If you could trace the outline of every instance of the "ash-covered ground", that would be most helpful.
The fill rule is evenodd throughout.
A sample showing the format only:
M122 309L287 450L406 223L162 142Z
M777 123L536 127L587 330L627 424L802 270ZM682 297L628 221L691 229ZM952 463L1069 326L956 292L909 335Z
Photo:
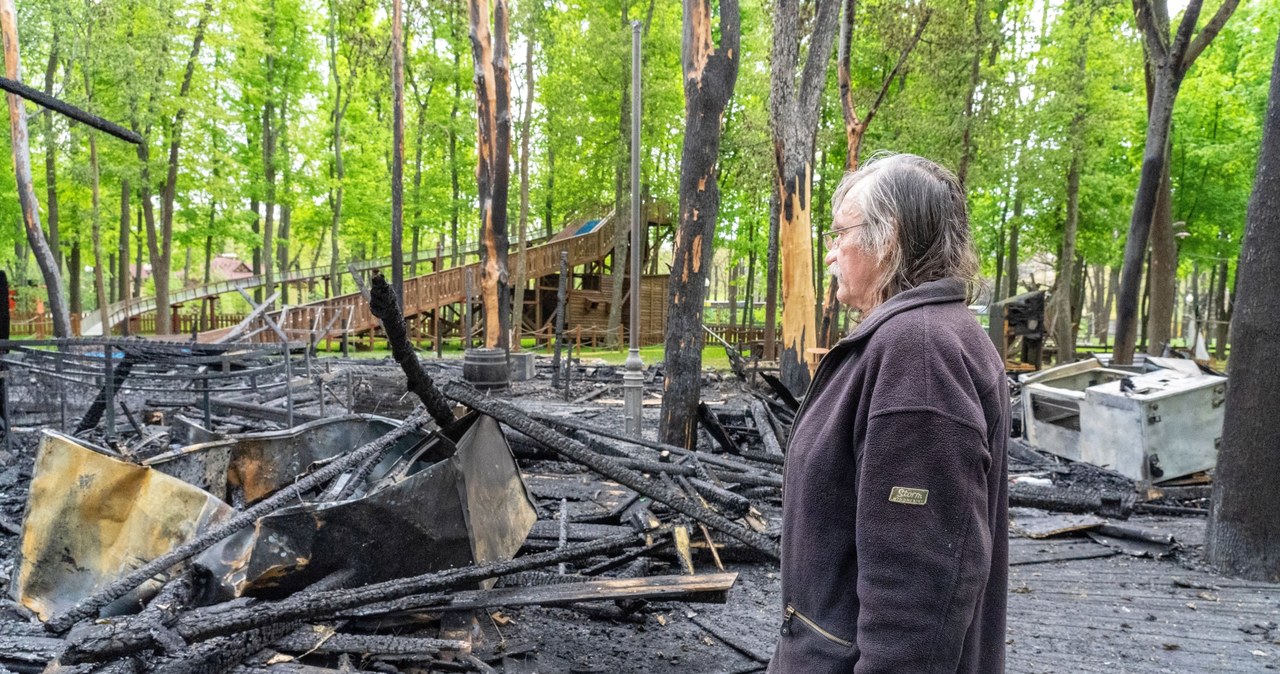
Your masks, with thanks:
M1226 579L1206 570L1201 560L1204 518L1136 515L1121 524L1147 532L1170 534L1177 542L1163 549L1136 550L1096 541L1078 532L1032 539L1012 530L1008 633L1008 672L1232 672L1272 670L1280 666L1280 586ZM762 672L776 639L781 617L777 564L756 559L742 545L725 545L725 568L740 575L725 604L674 601L582 603L571 607L498 607L477 613L473 651L498 672ZM577 372L569 395L550 389L548 368L540 366L538 378L498 395L527 409L564 415L613 430L622 428L620 368L588 367ZM15 564L36 445L41 429L61 426L60 414L30 408L26 423L19 417L11 445L0 444L0 585L7 597ZM341 403L351 403L355 411L401 418L417 402L403 393L403 379L394 363L334 359L317 360L316 371L329 373L326 415L343 413ZM539 499L539 518L556 519L562 506L579 517L604 506L591 500L595 486L617 487L587 470L544 455L531 455L513 442L531 490ZM727 373L708 373L703 399L732 425L744 424L752 392ZM461 670L460 662L407 663L393 658L366 656L318 665L346 671L414 672ZM149 409L201 417L196 397L187 392L159 401L154 393L126 393L124 397L135 414L144 420ZM282 422L251 418L224 410L214 416L217 431L240 432L282 427ZM1076 488L1089 483L1088 471L1015 464L1015 472L1048 478ZM780 499L757 489L751 498L767 533L777 534ZM648 575L682 573L674 554L658 554L643 571ZM578 483L586 496L572 501L564 489L539 486L540 475ZM428 371L441 380L462 375L460 362L428 363ZM0 664L14 671L40 671L44 663L18 662L0 653ZM10 601L0 608L0 621L26 621L30 617ZM656 438L658 406L645 406L645 436ZM318 414L318 403L302 391L295 402L299 414ZM72 425L93 392L77 391L70 407ZM704 548L693 556L698 573L717 570ZM124 419L116 418L125 443L132 433ZM712 450L715 441L703 434L700 449ZM650 384L649 401L655 400L661 381ZM184 410L175 406L185 398L194 404ZM1042 513L1020 511L1023 516L1053 517ZM100 429L89 436L103 442ZM673 514L656 507L662 519ZM314 656L298 662L320 663Z

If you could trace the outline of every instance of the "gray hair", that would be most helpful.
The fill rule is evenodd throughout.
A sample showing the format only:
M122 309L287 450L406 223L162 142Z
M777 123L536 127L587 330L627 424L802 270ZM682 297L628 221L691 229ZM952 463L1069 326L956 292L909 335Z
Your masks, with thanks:
M864 251L874 254L885 269L875 296L879 302L927 282L947 278L955 278L964 282L970 295L976 286L978 261L971 237L964 189L953 173L935 162L910 154L878 154L856 170L847 173L836 188L833 200L833 215L840 213L847 196L863 217L863 225L850 232L853 242Z

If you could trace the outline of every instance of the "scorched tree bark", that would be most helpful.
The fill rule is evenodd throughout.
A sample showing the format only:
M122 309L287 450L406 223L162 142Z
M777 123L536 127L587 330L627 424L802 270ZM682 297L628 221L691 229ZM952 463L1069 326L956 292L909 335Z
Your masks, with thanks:
M1280 334L1280 295L1273 281L1280 272L1280 45L1278 41L1263 138L1237 274L1238 293L1230 328L1233 345L1231 357L1222 446L1218 459L1206 538L1206 552L1210 561L1225 573L1272 582L1280 581L1280 532L1274 513L1280 491L1280 426L1273 418L1280 405L1280 388L1276 388L1270 362Z
M39 209L32 182L28 137L27 118L23 100L14 94L7 94L9 112L12 156L19 199L28 242L40 268L46 285L55 336L62 338L72 337L68 310L64 298L61 278L57 262L45 238L40 221ZM5 76L14 81L21 81L16 15L13 0L0 0L0 32L3 36Z
M719 204L717 162L724 111L734 89L739 67L740 16L737 0L719 0L719 45L714 41L710 0L683 0L682 64L686 102L686 128L683 145L679 194L679 227L676 236L668 297L668 317L665 333L665 371L661 426L662 441L690 448L696 438L703 338L703 306L711 263L715 222Z
M507 328L509 313L503 309L509 306L507 207L509 186L510 122L510 96L508 40L508 10L506 0L496 0L493 9L493 30L489 30L489 0L469 0L470 34L474 63L474 79L477 96L478 150L477 161L477 179L481 224L481 249L480 280L484 322L485 345L490 348L506 347L508 341Z
M816 345L815 298L811 218L812 162L821 96L837 24L838 0L817 0L812 33L808 42L808 55L798 84L795 72L799 58L799 4L797 0L777 0L774 4L773 43L771 52L770 115L775 157L775 184L778 207L776 221L771 221L771 231L775 230L781 264L782 318L782 352L778 354L782 380L793 392L800 393L808 385L809 375L805 360L805 349ZM777 317L771 315L766 317L766 340L772 336L770 328Z

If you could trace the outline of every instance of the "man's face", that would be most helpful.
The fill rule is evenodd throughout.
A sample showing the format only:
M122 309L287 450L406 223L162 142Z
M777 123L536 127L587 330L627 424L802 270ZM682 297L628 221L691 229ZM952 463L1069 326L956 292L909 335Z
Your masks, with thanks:
M865 312L876 306L875 288L883 272L882 266L874 254L865 251L855 242L860 234L857 230L863 226L863 216L851 196L847 195L835 215L827 245L828 249L824 262L839 280L837 299L845 305Z

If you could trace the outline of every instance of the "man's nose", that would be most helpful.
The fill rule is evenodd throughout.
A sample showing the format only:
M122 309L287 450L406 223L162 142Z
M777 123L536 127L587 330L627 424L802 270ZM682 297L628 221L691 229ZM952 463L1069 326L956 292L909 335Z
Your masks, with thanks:
M835 248L830 248L827 252L823 260L824 265L830 266L835 263L836 259L836 252Z

